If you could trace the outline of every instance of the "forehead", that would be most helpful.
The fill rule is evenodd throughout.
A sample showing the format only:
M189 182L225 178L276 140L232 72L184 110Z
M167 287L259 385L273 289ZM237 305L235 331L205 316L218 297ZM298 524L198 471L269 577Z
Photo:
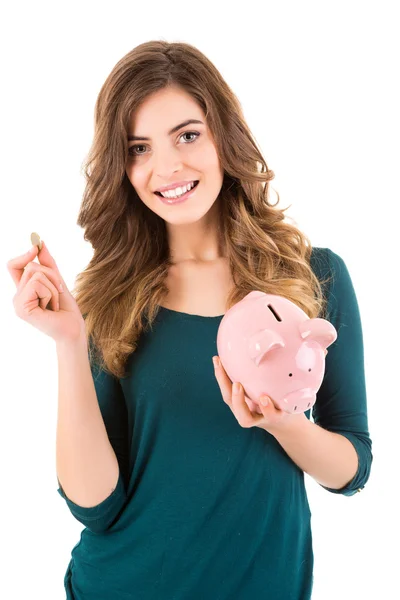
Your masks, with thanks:
M159 90L145 99L135 112L130 119L130 134L135 135L151 136L152 133L166 133L171 128L183 121L191 118L200 120L205 123L205 117L201 108L191 95L179 88L176 87Z

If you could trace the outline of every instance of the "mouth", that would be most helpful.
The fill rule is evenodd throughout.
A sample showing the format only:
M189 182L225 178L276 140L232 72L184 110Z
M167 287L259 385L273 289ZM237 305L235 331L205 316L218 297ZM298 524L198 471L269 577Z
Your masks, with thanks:
M185 199L195 190L199 183L199 181L195 179L193 187L185 193L181 195L176 197L172 197L168 198L164 196L159 192L158 191L154 192L155 194L161 198L164 202L168 203L172 203L180 201Z

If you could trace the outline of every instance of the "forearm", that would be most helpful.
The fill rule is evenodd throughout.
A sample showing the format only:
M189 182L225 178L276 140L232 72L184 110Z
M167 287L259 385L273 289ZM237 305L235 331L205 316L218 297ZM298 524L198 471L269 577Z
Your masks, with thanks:
M67 497L76 504L83 507L93 507L105 500L115 489L119 475L119 465L114 451L110 443L100 409L89 362L86 336L82 335L80 339L73 342L57 343L58 373L58 413L56 443L56 459L58 479Z
M297 466L307 473L323 486L334 489L340 489L346 486L354 477L358 468L358 457L354 447L347 438L339 434L328 431L308 420L303 413L299 418L289 422L287 426L275 431L270 431Z

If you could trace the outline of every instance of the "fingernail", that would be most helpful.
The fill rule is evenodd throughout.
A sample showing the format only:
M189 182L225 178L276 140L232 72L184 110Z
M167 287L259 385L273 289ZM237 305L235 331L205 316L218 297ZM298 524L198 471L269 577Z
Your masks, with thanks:
M269 402L269 400L268 396L264 395L262 397L261 395L260 401L263 406L267 406Z
M59 283L59 289L62 294L64 291L64 289L62 283Z
M215 368L219 367L219 359L217 357L213 357L213 363Z
M233 386L233 392L236 394L240 393L241 389L241 387L239 383L234 383Z

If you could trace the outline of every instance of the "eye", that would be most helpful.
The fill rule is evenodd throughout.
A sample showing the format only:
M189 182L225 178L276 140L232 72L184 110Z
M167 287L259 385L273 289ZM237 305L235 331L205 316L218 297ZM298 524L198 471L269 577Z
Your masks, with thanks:
M145 144L137 144L129 147L128 151L128 155L132 157L144 155L146 153L144 152L136 152L135 150L138 148L145 148L148 146ZM186 144L193 143L201 134L198 132L190 131L189 131L182 133L179 137L179 139L186 135L194 135L195 137L194 139L188 140L185 142Z
M187 140L188 143L191 143L197 139L200 135L201 134L197 132L193 132L189 131L184 133L179 137L183 137L185 135L192 135L196 136L195 138L191 140Z
M134 150L134 149L142 147L145 147L144 143L139 145L135 145L131 146L128 150L128 154L131 156L139 155L135 153ZM144 154L141 152L140 151L139 156L140 154Z

